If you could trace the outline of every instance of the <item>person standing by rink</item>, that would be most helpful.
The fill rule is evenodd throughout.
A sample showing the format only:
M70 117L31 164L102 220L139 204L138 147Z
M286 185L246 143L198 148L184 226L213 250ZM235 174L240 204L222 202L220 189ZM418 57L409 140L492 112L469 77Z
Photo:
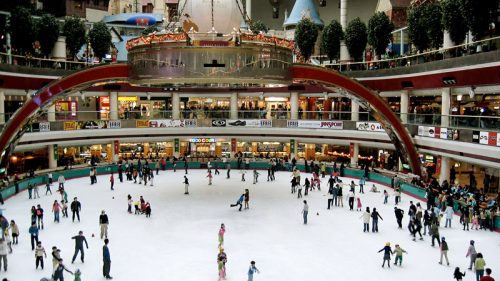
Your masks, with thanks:
M209 185L212 185L212 179L213 177L211 172L209 169L207 177L209 181Z
M306 200L304 200L303 203L304 203L302 212L304 224L307 224L307 219L309 207Z
M185 195L189 194L188 188L189 186L189 181L187 177L187 176L184 175L184 180L183 182L185 186L185 193L183 194L187 194Z
M449 265L449 261L447 255L447 253L449 249L447 242L445 241L445 237L442 237L441 240L440 255L440 260L439 264L442 264L443 256L445 257L448 267Z
M394 265L398 265L397 264L399 260L399 266L403 265L402 264L403 258L403 253L407 253L406 254L408 253L403 249L397 244L396 243L395 247L394 251L393 251L396 256L395 260Z
M218 247L221 248L224 244L224 236L226 229L225 231L225 227L224 223L222 223L219 230L218 235L219 244Z
M390 268L390 259L391 254L393 254L392 250L390 246L390 242L387 242L385 246L380 250L377 252L381 253L380 252L384 251L383 261L382 268L384 267L386 260L389 268Z
M251 261L250 266L248 272L248 281L253 281L253 276L255 272L259 273L260 274L259 268L258 270L255 265L255 261Z
M87 250L88 248L88 244L86 239L84 235L83 236L83 231L79 231L79 235L71 237L75 240L75 251L72 259L72 263L74 263L79 251L81 254L81 256L80 257L83 264L84 262L84 255L83 242L85 242Z

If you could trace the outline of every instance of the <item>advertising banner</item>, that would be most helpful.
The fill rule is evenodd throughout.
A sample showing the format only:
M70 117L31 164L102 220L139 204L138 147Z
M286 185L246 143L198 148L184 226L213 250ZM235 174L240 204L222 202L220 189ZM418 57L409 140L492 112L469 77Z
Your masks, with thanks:
M332 121L300 120L288 120L287 123L287 127L290 128L300 128L321 129L330 129L339 130L343 129L343 121Z
M120 129L121 127L121 120L115 120L111 121L107 121L108 123L108 128L111 129Z
M40 122L39 125L39 131L42 132L46 132L50 131L50 123L48 122Z
M497 144L497 133L495 132L488 132L488 145L492 146L496 146Z
M487 132L483 132L481 131L479 135L479 143L482 144L486 144L487 146L489 138L489 133Z
M384 132L386 132L385 131L381 124L377 122L356 122L356 126L357 130L364 131L365 131Z
M98 120L92 121L68 121L64 122L64 130L76 130L97 129L105 129L110 128L114 129L121 128L121 120L113 121Z
M236 152L237 148L237 142L236 138L231 138L231 152Z
M500 146L500 133L497 133L497 141L496 146Z
M235 119L230 119L226 121L226 125L228 126L235 127L251 127L260 128L260 127L264 128L268 128L272 127L272 120L262 119L241 119L233 120Z
M224 119L212 119L212 127L226 127L227 123L228 122Z
M64 123L64 130L76 130L77 128L76 122L74 121L67 121L65 122Z
M436 129L435 127L419 126L418 127L418 135L421 136L434 138L436 135ZM439 132L437 135L439 136Z
M136 120L136 128L149 128L149 120Z
M196 127L196 120L193 119L185 120L167 119L165 120L150 120L149 123L149 127L155 127L165 128L172 127Z
M472 143L479 143L480 135L480 131L473 131L472 134Z
M175 138L174 141L174 152L178 153L180 150L180 143L178 138Z

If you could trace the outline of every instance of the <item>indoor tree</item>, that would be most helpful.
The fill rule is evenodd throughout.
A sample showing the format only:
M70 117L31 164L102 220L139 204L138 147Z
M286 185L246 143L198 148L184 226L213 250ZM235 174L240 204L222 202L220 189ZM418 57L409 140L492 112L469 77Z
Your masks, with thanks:
M339 57L340 55L340 41L344 39L344 33L341 25L337 20L332 20L329 25L326 26L323 30L321 38L321 47L328 57L330 61Z
M40 43L42 54L47 57L49 56L59 36L59 25L57 19L53 15L45 14L37 22L37 34L36 38Z
M430 42L427 30L428 27L427 22L427 12L426 14L427 5L416 5L411 8L408 12L407 23L408 21L408 34L410 42L412 43L419 52L422 52L430 47Z
M93 27L88 34L91 45L95 55L101 61L104 56L108 53L112 44L111 39L112 39L111 34L109 30L104 22L97 22Z
M427 23L427 30L430 46L433 48L438 49L442 46L443 42L443 26L441 20L443 15L441 6L438 2L430 4L426 5L425 16Z
M476 0L459 0L460 6L460 11L463 17L468 28L471 32L474 38L474 40L478 40L480 37L485 35L489 28L489 24L493 21L492 15L496 13L496 9L498 8L498 0L481 0L480 3Z
M85 26L81 19L77 17L67 17L64 24L63 29L63 34L66 38L66 46L69 53L73 59L86 41L86 35Z
M23 54L27 52L32 49L32 44L34 40L34 34L33 21L30 13L28 9L18 6L12 10L10 17L9 28L11 35L11 43L13 48L17 50L19 54Z
M259 34L260 32L267 33L269 29L268 28L262 21L259 20L253 21L254 20L250 21L250 29L253 33L254 34Z
M380 55L384 53L386 48L390 42L394 28L393 24L385 13L381 12L377 12L369 19L368 26L368 40L369 44L373 47L377 55Z
M295 34L295 42L299 50L305 61L308 61L314 50L315 45L318 35L318 27L308 18L302 18L298 23L296 27Z
M361 21L359 17L352 20L347 26L345 32L345 42L349 52L350 56L356 61L361 61L363 53L366 47L367 41L367 28L365 24Z
M442 25L445 30L449 33L451 41L458 45L464 40L468 30L465 20L462 13L456 11L460 11L460 3L456 0L441 0L440 4L442 8Z

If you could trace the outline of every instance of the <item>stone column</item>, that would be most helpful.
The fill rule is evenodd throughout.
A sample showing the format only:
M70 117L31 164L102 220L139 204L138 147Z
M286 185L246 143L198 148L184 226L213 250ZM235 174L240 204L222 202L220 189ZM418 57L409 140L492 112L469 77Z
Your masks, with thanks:
M409 98L409 92L408 90L404 90L401 92L400 109L400 118L403 124L407 124L408 120L408 116Z
M440 156L441 158L441 164L439 174L439 182L441 185L444 180L448 180L449 182L450 174L450 161L449 157Z
M178 93L177 92L173 92L172 95L172 119L180 119L180 98Z
M290 111L291 119L295 120L298 119L299 99L299 95L297 92L293 92L291 93L290 94Z
M251 4L252 0L246 0L246 12L249 18L252 18L251 11L252 13L252 6Z
M298 145L298 143L296 139L291 139L290 142L290 146L289 144L290 150L290 159L296 158L296 160L299 160L295 157L297 157Z
M355 168L359 167L358 166L359 147L359 144L357 143L352 143L350 144L352 147L352 153L350 161L350 167Z
M4 124L5 122L5 102L4 104L5 99L5 95L3 91L0 91L0 124Z
M116 92L110 92L109 95L109 103L110 109L109 120L118 120L118 110L119 112L118 105L118 93Z
M238 119L238 94L236 93L232 93L230 99L230 119Z
M451 94L451 89L449 88L442 88L442 95L441 114L441 127L449 127L449 123L450 119L449 115L450 115Z
M446 30L444 30L443 33L443 49L450 48L454 46L455 46L454 42L451 40L449 32Z
M55 158L55 154L54 145L48 145L48 159L49 169L52 169L57 168L57 160Z
M47 114L48 114L47 116L48 122L54 122L56 121L55 108L55 102L50 106L48 107Z
M345 32L347 25L347 4L348 0L340 0L340 23L342 27L342 28ZM351 60L351 58L344 39L340 43L340 61L342 62L346 62Z
M351 121L359 121L359 104L353 100L351 100Z

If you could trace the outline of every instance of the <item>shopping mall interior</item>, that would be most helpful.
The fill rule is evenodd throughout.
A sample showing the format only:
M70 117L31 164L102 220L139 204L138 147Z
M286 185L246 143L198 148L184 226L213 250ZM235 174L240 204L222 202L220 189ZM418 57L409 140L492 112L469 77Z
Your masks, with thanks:
M484 212L491 230L500 229L498 204L500 189L500 91L500 33L497 29L500 13L499 1L487 0L482 8L475 1L429 0L234 0L64 0L52 1L32 0L0 4L0 151L1 199L19 204L22 191L45 185L51 176L56 181L61 174L68 180L87 176L95 169L107 187L110 176L145 161L153 170L192 169L255 169L266 175L270 168L287 173L297 169L306 175L317 167L327 174L336 174L339 166L346 181L363 178L383 188L394 187L395 178L407 198L427 202L431 198L441 204L447 196L453 197L451 205L462 222L464 207L471 206L480 218ZM7 206L4 212L11 218L15 216Z

